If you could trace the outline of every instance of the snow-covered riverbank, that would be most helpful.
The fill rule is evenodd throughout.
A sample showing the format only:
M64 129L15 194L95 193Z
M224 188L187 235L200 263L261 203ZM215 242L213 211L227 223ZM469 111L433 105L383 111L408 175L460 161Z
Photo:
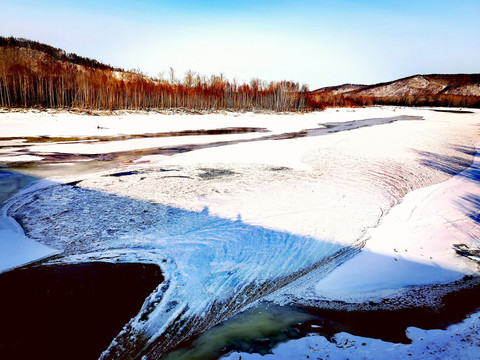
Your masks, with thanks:
M475 252L479 248L478 199L480 195L476 165L451 178L471 165L476 149L480 112L466 113L435 112L428 109L371 108L330 110L321 113L281 115L221 114L197 116L135 115L92 117L67 114L0 114L0 126L3 139L0 160L26 173L37 165L24 166L23 159L36 159L38 166L62 167L65 162L107 161L112 150L122 168L74 177L64 177L58 169L55 185L8 201L4 210L20 222L28 236L64 254L57 262L107 261L135 261L159 263L167 279L146 301L142 309L112 344L105 357L132 356L146 346L146 357L155 357L185 339L230 317L265 296L273 302L311 304L317 300L368 301L386 296L397 296L408 286L451 282L467 275L478 275L478 264L473 256L459 256L459 250ZM60 137L112 136L233 128L260 128L264 131L239 134L180 136L117 141L73 141L26 143L19 138L46 135ZM311 129L328 129L331 123L346 123L339 131L330 133ZM386 123L374 121L358 123L367 119L386 119ZM148 151L135 154L137 147ZM452 246L463 243L457 251Z
M0 209L0 273L26 264L58 254L59 251L42 244L27 237L19 224L6 214L6 206ZM15 173L0 171L0 186L1 192L0 203L19 191L30 182L35 180Z
M308 336L297 340L293 340L279 345L274 349L272 354L264 355L233 352L227 356L221 358L224 360L273 360L308 359L349 359L353 360L376 359L451 359L455 358L469 360L475 360L479 358L480 352L479 346L480 342L480 312L471 315L461 323L453 325L445 330L424 330L413 327L407 329L407 337L412 340L412 344L400 344L356 336L345 333L338 333L330 342L324 336Z

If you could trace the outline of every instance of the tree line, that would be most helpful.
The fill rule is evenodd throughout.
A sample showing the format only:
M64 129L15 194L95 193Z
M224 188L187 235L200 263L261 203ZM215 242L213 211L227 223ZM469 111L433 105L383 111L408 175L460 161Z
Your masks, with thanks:
M357 106L366 104L365 99L348 99L343 96L329 92L317 93L310 92L307 86L290 81L266 82L256 78L247 83L226 80L222 75L203 76L188 70L183 79L176 79L172 69L168 79L149 77L137 71L123 71L74 54L67 54L61 50L42 44L22 39L8 38L0 38L0 107L9 107L75 108L84 109L115 110L165 109L178 108L206 111L225 109L239 111L248 110L297 111L317 110L332 107Z
M430 94L428 95L416 95L418 96L410 95L399 96L381 97L376 97L372 98L372 103L378 105L414 106L447 107L459 107L480 108L480 96L470 96L450 94ZM352 98L356 98L354 94Z
M290 81L266 82L260 79L253 79L247 83L226 80L223 75L212 75L208 77L188 70L183 79L177 79L172 68L166 79L149 77L139 71L126 71L43 44L31 40L0 37L0 107L7 108L17 107L28 108L70 108L100 110L183 109L203 111L228 110L239 111L263 110L280 111L305 111L322 110L329 107L352 107L376 105L469 107L480 107L480 96L470 96L438 94L416 96L410 95L390 97L378 97L366 96L353 93L337 94L329 90L310 92L307 86Z

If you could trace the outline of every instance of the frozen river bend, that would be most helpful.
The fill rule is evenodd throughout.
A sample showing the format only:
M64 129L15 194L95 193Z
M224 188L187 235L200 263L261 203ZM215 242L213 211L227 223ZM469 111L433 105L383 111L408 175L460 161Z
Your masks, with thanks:
M7 201L3 208L5 219L15 219L29 237L59 253L50 263L75 263L97 261L156 263L162 268L165 280L146 300L138 315L130 321L101 356L106 359L133 358L140 355L155 359L184 341L229 318L263 298L281 304L292 303L310 306L325 300L361 302L399 294L405 287L453 282L467 275L478 275L478 206L480 195L476 164L471 165L476 153L480 112L454 113L420 109L373 108L290 115L219 114L198 116L132 115L100 117L59 114L1 114L2 138L0 161L35 175L58 169L81 168L85 174L50 178L50 182L37 182ZM39 136L46 135L58 137L49 142ZM436 236L419 236L419 230ZM114 169L104 170L109 163L116 165Z

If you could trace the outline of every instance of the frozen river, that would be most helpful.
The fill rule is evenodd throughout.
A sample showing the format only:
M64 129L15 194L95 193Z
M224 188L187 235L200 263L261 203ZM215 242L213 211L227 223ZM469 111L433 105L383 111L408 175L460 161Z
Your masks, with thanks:
M479 228L477 219L479 190L476 162L472 166L478 140L479 113L449 113L420 109L371 108L306 114L275 115L243 114L179 116L125 114L101 117L46 113L0 114L2 133L0 158L5 170L2 185L4 197L0 246L11 255L2 259L3 270L47 257L46 265L97 262L157 264L166 279L146 298L138 314L131 319L103 353L101 358L132 358L141 354L153 360L261 302L310 309L334 308L375 310L438 306L449 292L469 287L478 277ZM295 323L312 320L291 309L291 321L281 326L285 331ZM34 175L28 179L15 173ZM24 189L13 196L16 187Z

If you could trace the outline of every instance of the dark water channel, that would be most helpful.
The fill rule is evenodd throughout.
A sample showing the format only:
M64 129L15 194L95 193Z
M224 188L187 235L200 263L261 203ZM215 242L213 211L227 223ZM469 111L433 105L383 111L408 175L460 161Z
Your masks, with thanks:
M103 263L85 263L87 264L27 267L0 274L0 359L77 359L81 360L96 359L129 320L138 313L145 299L163 280L160 268L155 265L128 263L119 264Z

